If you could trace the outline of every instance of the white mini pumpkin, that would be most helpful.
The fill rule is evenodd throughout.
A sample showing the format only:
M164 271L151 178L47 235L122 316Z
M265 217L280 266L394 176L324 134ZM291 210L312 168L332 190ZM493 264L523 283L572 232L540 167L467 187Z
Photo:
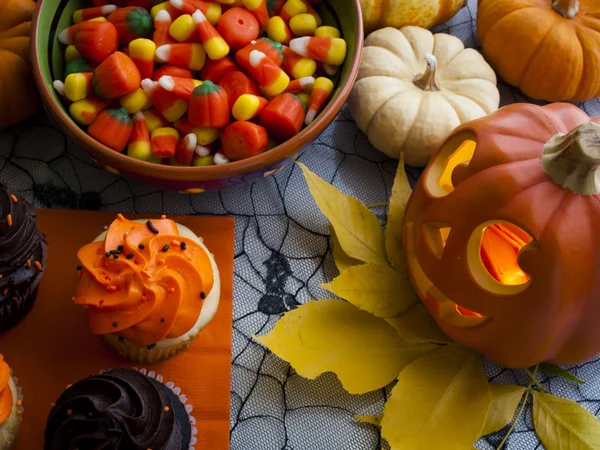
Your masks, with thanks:
M450 35L441 33L435 35L423 28L408 26L400 29L384 28L369 35L365 41L363 57L357 80L349 99L350 110L358 126L368 137L373 146L387 155L398 159L403 152L406 163L413 166L422 167L426 165L430 157L449 134L462 123L488 115L498 109L500 96L496 84L496 75L481 55L475 49L466 49L460 39Z

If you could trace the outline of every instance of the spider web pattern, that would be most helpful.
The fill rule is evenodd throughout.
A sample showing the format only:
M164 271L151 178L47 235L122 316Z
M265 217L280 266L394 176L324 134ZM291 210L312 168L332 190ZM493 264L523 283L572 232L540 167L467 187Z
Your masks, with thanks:
M89 156L62 133L44 113L25 124L0 133L0 181L20 191L38 207L174 214L228 215L236 218L233 345L231 392L231 450L366 450L386 448L376 427L353 420L352 414L373 415L381 412L392 386L361 396L347 395L334 375L327 373L312 382L296 374L290 366L253 341L250 336L269 332L284 312L313 299L330 297L319 285L337 274L332 257L327 221L313 202L298 167L290 165L275 176L253 184L192 196L163 191L121 178L96 167ZM374 150L356 127L346 107L336 120L300 158L314 172L343 191L368 204L388 201L397 163ZM569 369L587 383L576 385L556 377L540 376L545 389L554 394L575 400L600 418L600 363L600 359ZM447 24L437 29L460 37L468 47L477 47L474 35L477 0L469 0L467 5ZM533 430L529 405L507 443L507 449L543 449ZM493 382L526 385L529 381L524 371L505 370L486 361L486 372ZM499 80L503 104L531 100ZM482 450L495 449L506 433L506 429L478 441L476 447ZM600 104L596 100L580 105L589 115L600 115ZM419 170L408 168L409 178L413 184L420 174ZM384 220L386 210L376 210Z

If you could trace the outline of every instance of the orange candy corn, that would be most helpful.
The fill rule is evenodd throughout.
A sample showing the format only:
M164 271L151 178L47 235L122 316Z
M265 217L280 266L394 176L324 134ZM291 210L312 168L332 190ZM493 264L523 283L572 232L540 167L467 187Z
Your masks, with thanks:
M100 99L94 96L92 96L85 99L72 103L69 108L69 113L74 120L81 125L86 126L90 125L100 112L108 108L109 104L109 101Z
M209 128L221 128L226 126L230 120L230 110L228 104L227 93L219 86L209 81L205 81L202 85L199 86L193 91L189 106L188 120L194 127Z
M277 65L262 52L254 49L250 54L249 59L251 68L250 73L254 79L262 88L265 93L269 96L275 96L285 91L289 84L290 80L288 75Z
M162 45L156 49L156 60L162 63L168 63L180 67L195 71L198 71L202 69L206 60L206 53L202 44L194 43L177 43L173 44Z
M197 28L200 39L209 58L213 60L218 60L223 58L228 55L230 48L223 38L200 10L197 10L192 16Z
M248 74L252 70L249 59L250 53L254 50L259 50L269 57L273 62L279 66L281 66L283 61L282 45L269 39L269 38L264 37L252 42L237 52L235 56L236 62L241 70Z
M153 41L157 47L177 42L171 36L169 31L172 21L170 14L166 10L162 10L157 13L154 19L154 24L155 30L153 34Z
M199 74L199 78L202 80L206 80L211 81L214 83L218 83L221 78L225 75L231 72L238 70L237 66L229 56L227 56L219 60L215 61L209 59L207 60L202 70Z
M151 148L152 154L159 157L166 158L173 156L175 154L179 139L179 133L174 128L168 127L155 129L151 134Z
M151 78L154 71L154 67L156 44L151 40L143 38L133 40L129 44L129 55L139 70L141 78Z
M259 154L265 151L268 144L268 135L266 130L262 126L246 121L238 121L231 124L224 130L222 138L222 151L229 160L234 161L242 160ZM215 157L215 164L217 162Z
M324 77L321 77L316 80L311 94L309 106L305 120L306 125L310 125L314 120L318 114L322 111L326 104L328 99L334 88L333 82L329 79Z
M169 0L172 6L186 14L193 15L198 9L206 16L208 20L213 26L217 25L222 13L222 9L219 3L203 1L204 0Z
M269 18L269 14L266 0L242 0L243 4L247 10L251 12L257 20L261 28L265 28L268 22Z
M315 84L315 78L311 76L307 76L309 77L305 77L298 79L292 80L289 85L285 92L288 93L297 94L305 92L310 92Z
M261 91L254 81L253 81L241 71L233 71L222 77L218 84L224 89L227 94L229 107L231 110L239 97L244 94L249 94L257 96L262 96Z
M113 150L120 152L125 149L132 131L133 125L128 113L124 108L119 109L111 109L105 110L99 113L87 129L88 134L92 137Z
M86 21L74 25L64 30L59 34L58 38L60 42L66 45L74 45L82 57L88 60L96 62L102 62L110 55L116 51L118 47L118 36L117 31L113 24L106 22L100 22Z
M340 38L306 36L291 40L289 45L292 50L298 54L323 63L339 66L343 64L346 54L346 42Z
M168 76L164 76L159 79L159 83L162 88L169 92L171 92L181 99L188 101L191 99L192 93L196 87L202 84L202 81L186 78L181 78Z
M284 93L273 98L260 114L260 122L268 131L271 137L280 142L290 139L300 131L302 127L305 115L305 107L301 100L294 94Z
M180 140L176 148L175 159L178 164L185 166L191 165L192 159L196 153L197 139L195 134L189 132L184 138Z
M99 97L106 99L113 99L121 97L134 91L140 86L141 79L140 72L130 57L120 52L115 52L103 61L94 71L93 80L94 90Z
M117 5L103 5L103 6L81 9L74 12L72 17L73 23L77 24L78 23L89 20L99 17L106 17L117 9Z
M178 97L173 93L167 91L160 86L158 82L148 79L144 79L141 83L142 88L152 103L163 117L170 122L174 122L181 118L186 112L188 108L188 102Z
M127 155L140 160L147 161L152 156L150 135L144 114L141 112L136 112L133 117L133 127L127 147Z
M143 112L149 132L152 132L154 129L169 126L169 121L163 117L161 113L155 108L151 109Z
M109 15L107 20L114 25L118 32L120 45L128 45L133 39L151 37L153 32L153 19L147 10L142 7L135 6L123 8L118 9Z
M164 64L153 72L152 80L157 81L163 76L169 76L181 78L193 78L192 72L187 69L182 68L168 64Z

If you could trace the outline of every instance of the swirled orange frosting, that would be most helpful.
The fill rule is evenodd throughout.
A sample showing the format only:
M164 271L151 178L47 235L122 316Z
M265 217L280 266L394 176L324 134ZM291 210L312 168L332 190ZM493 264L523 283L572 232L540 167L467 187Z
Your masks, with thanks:
M0 354L0 424L6 421L6 420L10 415L12 411L13 403L13 395L8 383L11 376L10 369L8 365L4 360L3 354Z
M80 280L73 299L74 303L84 305L93 334L115 334L142 346L149 346L165 338L176 338L188 332L198 320L205 296L211 291L214 282L213 269L208 254L198 243L180 236L175 222L165 218L147 223L132 222L120 215L109 227L104 240L86 245L79 250L78 257L83 267Z

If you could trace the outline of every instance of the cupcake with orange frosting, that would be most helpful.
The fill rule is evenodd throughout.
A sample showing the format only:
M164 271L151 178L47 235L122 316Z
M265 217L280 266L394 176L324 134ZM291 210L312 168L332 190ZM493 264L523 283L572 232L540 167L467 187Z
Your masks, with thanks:
M0 449L5 450L13 449L16 443L18 432L21 424L23 411L21 389L17 384L18 380L12 376L12 372L8 364L4 361L4 357L0 353Z
M173 356L187 348L198 334L211 320L217 311L220 295L220 278L215 260L200 238L187 228L163 216L160 220L130 221L119 214L106 231L89 244L79 249L78 256L81 263L80 280L72 300L76 304L83 305L93 334L102 335L106 342L123 356L133 361L145 363L155 363Z

